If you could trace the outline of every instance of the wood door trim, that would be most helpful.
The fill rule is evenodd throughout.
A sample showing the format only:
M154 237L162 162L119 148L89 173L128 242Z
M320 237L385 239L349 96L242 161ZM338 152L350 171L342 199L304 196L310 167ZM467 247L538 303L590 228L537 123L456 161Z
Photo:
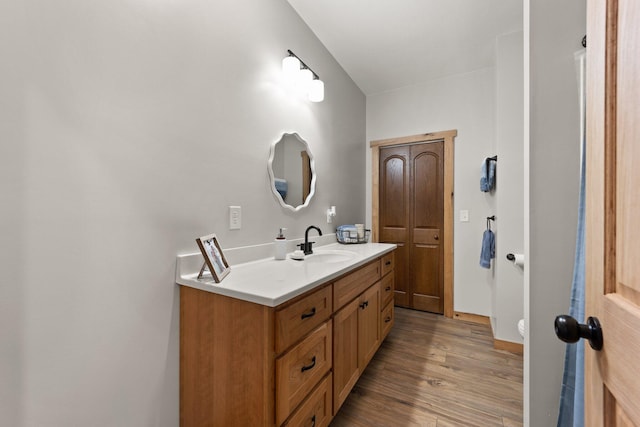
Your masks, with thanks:
M587 47L588 60L586 66L588 84L586 114L586 168L588 172L586 176L586 211L586 241L585 254L586 276L586 289L585 312L593 314L598 310L598 299L602 292L605 280L604 260L605 256L604 250L605 228L604 222L605 210L605 173L605 133L603 124L605 117L605 55L607 16L607 3L599 1L587 2L587 32L589 36ZM605 398L605 389L602 385L602 378L595 353L587 348L585 352L585 425L594 426L602 426L604 420L603 405Z
M432 142L443 141L447 139L453 139L457 134L457 130L448 130L439 132L420 134L410 136L378 140L370 141L370 148L377 147L403 145L414 143Z
M453 224L454 156L453 145L454 139L457 135L457 129L438 132L421 134L390 139L376 140L370 142L372 163L372 234L371 238L373 242L379 242L379 164L380 148L384 147L420 143L444 142L444 189L443 193L444 201L444 239L443 244L444 248L444 316L450 318L454 316L453 305Z

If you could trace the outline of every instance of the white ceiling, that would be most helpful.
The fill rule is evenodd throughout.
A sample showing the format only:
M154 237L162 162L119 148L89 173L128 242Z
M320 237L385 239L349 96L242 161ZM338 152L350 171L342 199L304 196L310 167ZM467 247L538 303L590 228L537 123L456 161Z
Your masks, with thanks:
M522 30L522 0L287 0L366 95L373 94L423 82L449 75L466 72L492 66L494 62L495 36Z

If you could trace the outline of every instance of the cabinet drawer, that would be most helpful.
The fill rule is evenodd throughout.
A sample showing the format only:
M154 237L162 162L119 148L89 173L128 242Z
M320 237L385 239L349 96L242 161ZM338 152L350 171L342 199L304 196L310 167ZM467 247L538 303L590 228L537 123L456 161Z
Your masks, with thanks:
M332 310L332 287L329 285L282 309L277 310L275 314L275 349L277 355L285 350L323 322L330 317Z
M383 309L381 313L380 319L381 341L387 336L393 325L394 321L394 305L392 301Z
M282 356L276 360L276 424L281 425L332 367L332 321L328 320L314 331L305 339Z
M379 306L382 310L389 302L393 300L394 290L394 277L393 273L383 277L380 282L380 304Z
M325 427L329 425L332 417L332 375L330 372L320 383L305 401L294 413L284 426L289 427Z
M394 269L395 260L394 259L394 251L391 252L382 257L381 262L381 275L383 276L387 274Z
M344 277L335 282L333 286L334 309L336 311L359 295L380 278L380 261L379 259Z

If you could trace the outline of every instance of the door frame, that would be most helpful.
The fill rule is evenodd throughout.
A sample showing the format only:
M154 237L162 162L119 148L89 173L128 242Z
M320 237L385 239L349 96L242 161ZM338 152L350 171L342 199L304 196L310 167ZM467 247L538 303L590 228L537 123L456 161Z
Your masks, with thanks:
M454 139L457 135L457 129L437 132L372 141L370 143L372 163L372 225L371 238L373 242L379 242L379 166L380 148L384 147L425 143L444 142L444 189L443 193L444 219L444 239L443 243L444 257L444 316L450 318L454 316L453 305L453 229L454 223L453 219L454 173Z

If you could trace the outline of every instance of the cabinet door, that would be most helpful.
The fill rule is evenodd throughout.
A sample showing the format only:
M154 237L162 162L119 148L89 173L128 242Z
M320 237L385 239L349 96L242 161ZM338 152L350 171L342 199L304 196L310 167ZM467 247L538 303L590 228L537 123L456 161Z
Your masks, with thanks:
M380 287L378 283L365 291L358 300L358 366L362 372L378 349L380 342L380 333L379 322L380 308L379 303Z
M333 414L335 415L359 377L360 372L358 361L358 325L359 299L355 299L335 314L334 318L333 367L334 372L333 377Z

